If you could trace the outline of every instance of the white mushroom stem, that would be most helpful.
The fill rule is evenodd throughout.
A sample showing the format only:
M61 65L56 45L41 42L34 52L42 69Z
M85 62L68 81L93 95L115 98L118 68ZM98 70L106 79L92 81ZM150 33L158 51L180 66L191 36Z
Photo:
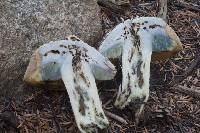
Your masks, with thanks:
M131 49L124 50L122 56L122 84L119 89L118 95L116 100L115 105L119 107L120 108L124 108L130 101L131 103L132 98L136 98L135 99L139 98L143 98L144 96L148 98L148 96L143 95L143 93L148 94L149 80L149 73L150 65L149 67L151 56L146 58L147 59L143 59L143 57L140 53L137 48L129 48ZM151 55L151 53L146 53L149 55ZM134 53L130 53L133 52L134 50ZM146 74L147 72L148 74L148 75Z
M150 69L150 65L152 50L150 42L149 44L150 38L146 35L142 35L146 37L139 40L139 34L143 34L141 30L136 36L131 38L131 36L127 34L127 38L125 38L123 47L122 56L122 83L119 89L118 95L116 101L115 100L115 105L120 108L123 108L131 102L137 101L137 102L142 105L137 109L136 113L136 117L139 117L140 114L143 109L144 105L143 103L147 102L149 95L149 85Z
M72 56L71 59L67 59L67 60L63 65L61 70L62 78L67 90L70 100L71 104L74 114L76 122L81 132L86 133L95 131L97 127L102 129L106 127L109 123L102 109L102 105L99 98L97 89L94 77L91 71L89 64L86 62L81 61L81 63L76 66L72 66Z

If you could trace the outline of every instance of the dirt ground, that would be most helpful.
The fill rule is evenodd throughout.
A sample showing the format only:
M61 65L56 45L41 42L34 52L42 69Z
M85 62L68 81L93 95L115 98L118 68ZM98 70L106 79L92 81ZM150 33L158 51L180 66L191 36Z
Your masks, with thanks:
M196 133L200 132L200 52L200 1L196 0L185 0L186 3L191 3L187 6L183 6L175 1L170 1L168 5L168 23L176 32L180 38L183 44L184 49L175 56L165 61L159 61L152 62L151 67L150 92L150 98L146 104L142 119L136 128L134 121L133 110L130 106L122 110L120 110L114 107L113 103L116 97L118 86L114 84L114 81L110 81L102 83L98 83L100 97L103 103L103 107L110 122L110 126L104 131L100 131L98 132L119 133ZM49 91L45 89L37 91L27 98L24 102L19 104L12 100L6 102L0 105L0 133L8 132L41 133L74 133L78 131L70 105L68 96L66 91L62 92ZM136 1L132 3L130 7L126 7L126 13L113 11L108 8L102 8L101 14L102 20L102 24L105 34L116 25L122 21L121 18L125 19L138 16L156 16L156 1L145 1ZM32 88L27 86L27 90Z

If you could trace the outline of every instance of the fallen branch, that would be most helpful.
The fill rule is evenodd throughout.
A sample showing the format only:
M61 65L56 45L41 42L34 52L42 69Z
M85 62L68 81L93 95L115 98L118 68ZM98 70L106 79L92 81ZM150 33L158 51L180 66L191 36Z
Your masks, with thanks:
M183 86L179 85L175 87L173 87L169 90L177 91L183 93L187 95L189 95L195 98L200 99L200 90L198 90L194 88L190 88Z
M174 4L177 6L187 8L187 9L200 12L200 7L198 5L190 3L185 3L187 2L177 0Z
M126 120L119 116L108 111L104 111L107 116L111 117L111 118L116 120L123 124L125 124L125 125L129 123L126 121Z

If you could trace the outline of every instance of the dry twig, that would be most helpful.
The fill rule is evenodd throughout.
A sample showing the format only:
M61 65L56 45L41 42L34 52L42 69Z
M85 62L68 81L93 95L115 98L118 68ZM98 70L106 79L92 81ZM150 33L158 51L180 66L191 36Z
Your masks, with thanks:
M125 124L129 124L128 123L126 120L119 116L108 111L105 111L105 114L112 118L113 119L114 119L120 122L121 123L127 125Z
M175 4L177 6L183 7L188 9L191 10L200 12L200 7L198 5L190 3L187 3L183 1L177 0Z
M194 60L184 73L185 74L181 75L183 76L177 79L173 82L169 85L171 86L175 86L174 85L179 83L183 81L189 74L191 74L194 69L200 62L200 54L197 54L196 59L194 59Z
M198 99L200 99L200 90L194 89L196 88L189 88L185 86L178 85L178 86L170 88L172 89L170 90L176 91L189 95Z

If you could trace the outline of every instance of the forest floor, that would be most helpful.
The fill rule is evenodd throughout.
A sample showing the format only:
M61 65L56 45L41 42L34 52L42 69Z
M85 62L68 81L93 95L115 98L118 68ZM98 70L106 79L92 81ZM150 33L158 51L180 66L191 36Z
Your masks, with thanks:
M189 6L184 6L174 1L170 1L168 8L168 23L175 31L183 44L183 50L173 57L164 61L155 61L151 63L150 94L150 98L146 104L142 119L138 126L135 125L133 112L130 106L122 110L115 108L113 104L118 88L114 83L98 83L100 97L103 103L103 107L110 122L109 128L99 132L118 133L196 133L200 132L200 52L200 1L196 0L188 0L184 2L190 3ZM46 90L39 90L30 96L22 103L18 104L13 101L6 103L0 107L1 111L0 115L0 130L3 129L11 133L15 132L34 133L55 133L74 133L78 131L71 108L67 92L54 92ZM147 1L133 2L130 7L121 9L126 9L126 12L114 11L108 8L102 8L101 14L102 18L102 24L105 34L110 30L124 19L139 16L156 16L156 1ZM198 8L192 8L197 4ZM0 131L2 133L6 131Z

